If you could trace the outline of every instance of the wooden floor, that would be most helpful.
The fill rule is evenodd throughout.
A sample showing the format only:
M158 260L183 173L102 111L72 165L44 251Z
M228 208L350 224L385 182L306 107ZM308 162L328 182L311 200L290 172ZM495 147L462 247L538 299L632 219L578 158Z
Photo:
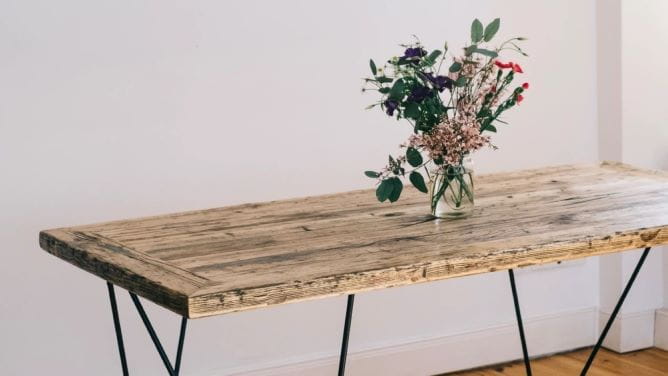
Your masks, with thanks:
M668 352L657 349L650 349L624 354L619 354L603 349L598 354L588 374L590 376L611 376L615 375L646 376L668 376ZM579 375L591 349L583 349L571 353L561 354L532 361L532 371L535 376L558 376ZM447 374L451 376L492 376L496 375L521 376L526 376L523 362L516 362L509 364L494 366L490 368Z

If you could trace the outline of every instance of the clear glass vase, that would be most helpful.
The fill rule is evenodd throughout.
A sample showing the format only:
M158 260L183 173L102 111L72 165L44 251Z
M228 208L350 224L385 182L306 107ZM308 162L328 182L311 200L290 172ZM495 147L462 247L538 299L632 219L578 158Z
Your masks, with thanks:
M467 157L463 161L461 165L451 165L444 168L440 171L433 174L428 187L431 207L431 214L438 218L459 218L468 216L473 210L474 206L474 176L473 165L471 159Z

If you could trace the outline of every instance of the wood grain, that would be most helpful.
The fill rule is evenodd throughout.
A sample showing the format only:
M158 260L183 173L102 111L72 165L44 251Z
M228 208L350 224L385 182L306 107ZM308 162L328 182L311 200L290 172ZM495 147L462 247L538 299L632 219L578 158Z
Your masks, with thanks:
M379 204L370 190L227 207L44 231L40 233L40 244L43 249L86 270L180 314L194 318L290 302L566 260L668 243L668 173L638 169L622 164L604 163L599 166L561 166L479 176L476 181L476 209L469 218L439 221L430 217L427 197L413 189L406 189L401 200L393 204Z
M602 348L587 375L593 376L627 376L631 375L654 376L665 376L668 372L668 352L655 348L623 354L616 353ZM549 376L578 375L591 351L591 347L573 352L532 360L532 370L536 375ZM522 376L527 375L522 361L479 369L461 372L444 374L440 376L499 376L503 375L510 376Z

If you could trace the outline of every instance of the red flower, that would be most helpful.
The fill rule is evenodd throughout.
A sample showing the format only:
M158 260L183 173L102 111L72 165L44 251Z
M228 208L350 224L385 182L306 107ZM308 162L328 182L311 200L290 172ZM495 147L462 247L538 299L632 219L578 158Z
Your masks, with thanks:
M517 96L516 101L518 105L523 101L524 97L520 94L518 95Z
M508 64L512 64L512 68L514 72L519 73L523 73L523 71L519 64L514 63L510 63Z
M513 67L513 63L511 62L507 63L503 63L498 60L495 60L494 63L496 66L502 69L508 68L512 68Z
M526 90L527 89L529 89L529 84L530 83L526 82L522 84L522 88Z

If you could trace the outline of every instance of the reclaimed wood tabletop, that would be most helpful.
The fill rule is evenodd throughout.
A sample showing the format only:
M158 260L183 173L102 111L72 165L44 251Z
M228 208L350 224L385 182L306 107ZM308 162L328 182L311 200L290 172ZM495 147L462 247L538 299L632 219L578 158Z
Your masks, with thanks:
M278 201L240 205L89 225L46 230L40 233L40 244L43 249L81 268L188 318L196 318L284 303L364 291L567 260L668 243L668 173L639 169L623 164L605 162L600 165L570 165L476 176L476 208L469 217L461 219L435 219L430 216L427 196L407 187L401 200L392 204L378 203L372 191L366 190Z

